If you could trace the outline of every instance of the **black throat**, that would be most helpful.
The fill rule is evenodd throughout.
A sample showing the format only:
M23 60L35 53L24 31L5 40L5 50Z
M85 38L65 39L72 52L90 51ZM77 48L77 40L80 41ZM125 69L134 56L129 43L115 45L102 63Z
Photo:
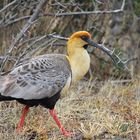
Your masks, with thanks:
M88 45L84 45L83 48L86 49L88 48Z

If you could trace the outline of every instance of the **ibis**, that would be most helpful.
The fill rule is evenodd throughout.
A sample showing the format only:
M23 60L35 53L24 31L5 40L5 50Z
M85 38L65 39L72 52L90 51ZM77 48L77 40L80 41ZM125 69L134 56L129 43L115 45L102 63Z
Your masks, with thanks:
M62 92L66 92L69 88L72 83L82 79L84 75L88 72L90 65L90 57L87 50L87 46L92 46L101 50L110 56L110 53L108 49L97 44L91 39L91 34L86 31L79 31L74 33L68 38L67 45L67 54L48 54L37 56L29 60L24 62L13 69L7 74L0 76L0 101L9 101L16 100L20 103L26 106L23 108L21 117L16 130L21 130L23 126L25 118L28 112L30 107L36 106L40 105L48 109L50 114L60 129L62 134L68 136L73 133L66 131L59 119L58 120L57 114L54 108L56 103L60 97Z

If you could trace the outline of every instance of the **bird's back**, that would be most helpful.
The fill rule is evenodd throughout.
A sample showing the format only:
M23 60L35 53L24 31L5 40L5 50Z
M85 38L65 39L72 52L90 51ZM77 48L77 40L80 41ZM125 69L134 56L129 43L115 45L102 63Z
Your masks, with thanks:
M19 99L29 100L34 99L42 99L48 97L48 98L54 96L56 93L62 91L68 81L71 81L71 70L69 62L66 57L66 55L56 54L46 54L48 55L43 55L33 58L27 62L15 68L7 75L1 77L0 80L0 92L2 96L11 97Z

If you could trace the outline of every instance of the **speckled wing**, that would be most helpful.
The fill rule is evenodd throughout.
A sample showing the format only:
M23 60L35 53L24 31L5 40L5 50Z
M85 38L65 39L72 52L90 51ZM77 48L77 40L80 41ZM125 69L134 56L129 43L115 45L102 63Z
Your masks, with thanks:
M47 55L43 55L32 59L28 62L21 65L17 67L13 70L7 75L0 78L0 91L1 95L6 96L10 96L10 97L26 99L26 100L33 99L41 99L47 97L51 97L62 90L68 80L71 80L71 69L68 61L65 55L55 54L49 54Z

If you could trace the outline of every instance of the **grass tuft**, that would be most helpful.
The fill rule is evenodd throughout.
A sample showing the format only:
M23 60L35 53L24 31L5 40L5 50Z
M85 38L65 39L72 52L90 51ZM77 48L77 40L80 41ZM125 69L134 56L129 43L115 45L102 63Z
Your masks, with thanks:
M67 94L62 96L61 100L58 101L56 105L56 109L59 117L62 123L68 131L72 131L78 133L75 136L69 137L62 136L57 126L49 115L48 110L44 108L39 106L35 108L31 108L29 113L27 116L23 130L20 134L16 134L15 131L17 123L18 123L23 105L17 103L16 101L12 102L0 102L0 138L4 140L13 140L17 139L24 140L58 140L67 140L97 139L138 139L140 136L140 87L140 82L137 80L132 80L128 82L116 81L110 81L100 82L95 81L91 82L86 82L82 81L72 87Z

